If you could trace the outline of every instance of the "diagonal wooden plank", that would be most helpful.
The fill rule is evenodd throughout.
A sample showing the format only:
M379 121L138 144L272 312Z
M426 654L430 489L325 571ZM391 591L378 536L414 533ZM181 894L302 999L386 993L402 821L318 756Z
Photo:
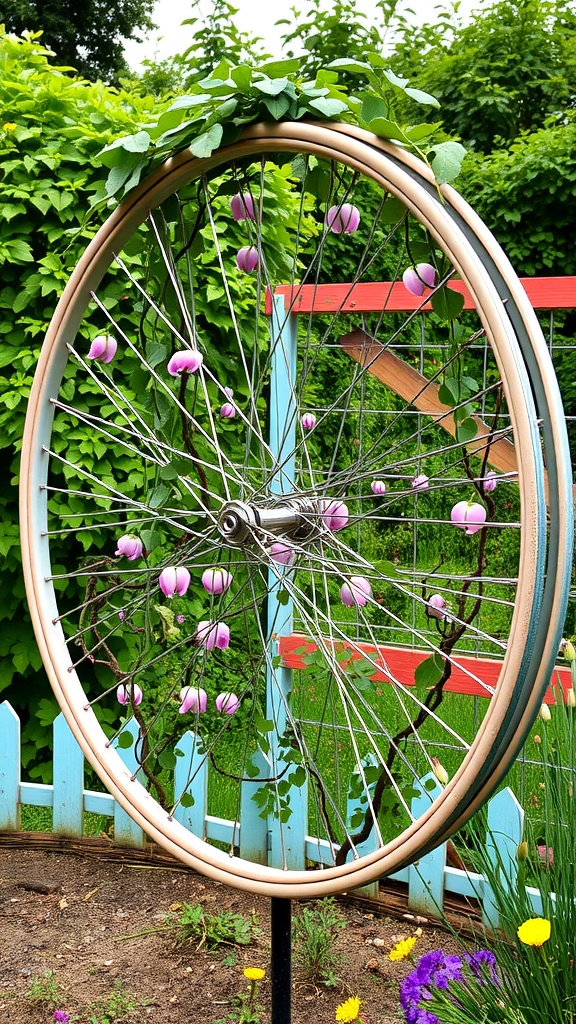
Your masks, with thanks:
M440 401L438 395L439 387L363 331L359 329L339 338L339 343L348 355L389 388L411 405L434 420L455 439L456 427L450 408ZM512 442L502 437L491 437L490 429L479 416L473 416L477 429L477 434L466 446L469 452L483 454L489 443L488 465L509 476L517 473L516 453Z

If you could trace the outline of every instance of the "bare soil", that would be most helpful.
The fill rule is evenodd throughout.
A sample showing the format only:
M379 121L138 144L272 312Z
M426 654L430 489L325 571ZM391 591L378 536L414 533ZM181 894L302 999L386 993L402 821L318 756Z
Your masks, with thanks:
M261 990L262 1024L270 1024L270 902L206 879L174 862L158 864L135 860L129 851L115 852L116 860L109 860L95 849L89 852L48 851L0 843L0 1024L47 1024L54 1021L54 1009L64 1010L77 1024L142 1024L148 1020L171 1024L210 1024L227 1020L234 1007L234 996L247 985L242 973L245 966L260 966L268 971ZM387 956L394 942L413 933L419 921L386 916L368 904L346 900L338 902L346 921L335 946L343 958L338 969L339 985L331 988L311 984L302 966L292 966L292 1024L334 1024L336 1006L351 994L362 998L362 1018L369 1024L390 1024L402 1021L398 1000L398 983L412 968L410 962L392 963ZM261 934L251 947L222 947L211 953L193 943L178 947L170 922L178 919L182 904L200 905L212 914L224 911L256 917ZM458 941L446 932L423 923L415 954L441 947L454 952ZM130 998L134 1008L112 1017L104 1008L117 983ZM48 971L61 992L56 1002L31 999L30 990L46 995Z

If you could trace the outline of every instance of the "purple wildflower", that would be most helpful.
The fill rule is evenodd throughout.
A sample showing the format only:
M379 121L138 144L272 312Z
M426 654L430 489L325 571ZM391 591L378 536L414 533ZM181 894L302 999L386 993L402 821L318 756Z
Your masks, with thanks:
M454 505L451 511L451 520L453 524L459 528L464 530L467 536L473 535L479 531L485 523L487 514L485 507L476 502L467 501L463 500Z
M201 646L210 651L216 648L223 650L228 648L230 640L230 630L226 623L220 622L211 622L207 620L202 620L197 625L194 636L194 640L197 646Z
M159 580L159 587L167 598L171 598L176 595L183 596L186 592L189 586L191 577L189 571L184 567L181 566L177 567L167 567L160 573Z
M181 703L179 709L179 714L185 714L190 711L196 714L205 713L207 706L207 692L202 688L198 688L189 686L181 689L180 694L180 699Z
M334 233L354 233L358 228L360 221L360 213L357 207L349 203L344 203L339 206L333 206L327 211L326 221L328 228Z
M240 701L236 694L229 692L221 692L216 698L215 702L218 712L230 715L234 714L240 708Z
M129 560L135 560L141 558L143 554L143 544L141 540L133 535L124 535L118 539L115 555L118 556L124 555Z
M307 430L311 430L315 427L316 423L316 416L312 413L304 413L301 418L301 422L303 429Z
M170 375L176 377L184 374L195 373L199 368L203 361L203 355L196 349L185 349L177 352L171 357L167 365L167 370Z
M121 705L126 706L130 703L134 706L138 706L142 702L143 694L141 687L137 684L120 684L117 688L116 692L117 700Z
M243 246L238 252L236 256L236 263L239 270L248 274L252 273L258 268L260 260L257 248L253 246Z
M53 1016L53 1020L56 1022L60 1022L60 1024L66 1024L70 1021L70 1017L65 1011L59 1010L55 1010Z
M116 339L109 335L101 335L93 339L88 353L87 358L91 360L93 359L105 363L110 363L116 354L117 350L117 343Z
M232 197L230 204L233 217L237 221L249 220L254 221L256 220L253 197L248 193L239 193Z

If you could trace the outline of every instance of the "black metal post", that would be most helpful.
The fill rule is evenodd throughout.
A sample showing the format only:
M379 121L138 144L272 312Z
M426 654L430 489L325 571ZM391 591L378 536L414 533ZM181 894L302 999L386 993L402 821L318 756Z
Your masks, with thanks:
M271 897L271 1024L291 1024L291 899Z

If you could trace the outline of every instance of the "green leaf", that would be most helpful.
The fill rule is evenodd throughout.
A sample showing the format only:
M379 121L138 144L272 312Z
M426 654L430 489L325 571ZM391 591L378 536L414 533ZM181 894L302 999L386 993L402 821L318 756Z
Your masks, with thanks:
M407 141L402 128L394 122L386 118L378 117L372 120L369 124L369 129L379 137L402 141Z
M431 304L434 311L442 320L449 321L457 318L463 310L464 304L464 296L460 293L455 291L446 285L432 295Z
M433 96L421 90L408 87L404 89L405 94L420 104L433 106L437 108L440 107L439 101Z
M127 151L137 153L146 153L150 145L151 137L147 131L142 130L134 135L127 137L124 141L124 149Z
M456 178L460 172L463 160L467 150L459 143L454 141L449 141L438 144L431 148L430 152L434 152L434 156L431 162L431 166L437 181L439 185L450 182Z
M212 153L220 144L223 132L223 127L220 123L213 125L190 145L190 152L195 156L199 158L204 158L209 157Z
M317 110L325 116L330 118L335 117L348 109L347 104L340 100L326 97L320 97L320 98L310 100L310 106Z
M469 417L458 424L456 428L456 438L459 443L466 444L475 438L478 431L478 426L475 420Z
M334 68L342 71L346 71L353 74L355 73L365 75L367 71L371 71L371 67L370 64L345 58L340 58L331 62L326 66L329 68Z
M242 92L247 92L250 87L252 79L252 69L246 65L241 65L231 70L230 76L238 88Z
M435 653L420 663L416 669L415 674L415 683L418 688L427 689L436 685L442 676L444 669L444 660L440 654Z
M282 94L277 97L270 97L264 100L264 105L267 109L274 120L278 120L289 110L291 100L284 94Z
M287 78L282 78L272 79L265 75L260 75L253 83L254 88L265 95L276 96L283 92L289 83Z
M122 749L128 749L132 747L134 739L130 732L122 732L117 739L117 746Z
M181 794L179 802L181 806L185 808L189 808L193 806L195 801L193 795L187 792Z
M284 589L279 589L276 593L276 597L277 601L280 605L284 606L288 605L290 598L289 592Z
M298 73L300 66L300 61L296 58L290 59L269 62L259 66L259 70L272 79Z

